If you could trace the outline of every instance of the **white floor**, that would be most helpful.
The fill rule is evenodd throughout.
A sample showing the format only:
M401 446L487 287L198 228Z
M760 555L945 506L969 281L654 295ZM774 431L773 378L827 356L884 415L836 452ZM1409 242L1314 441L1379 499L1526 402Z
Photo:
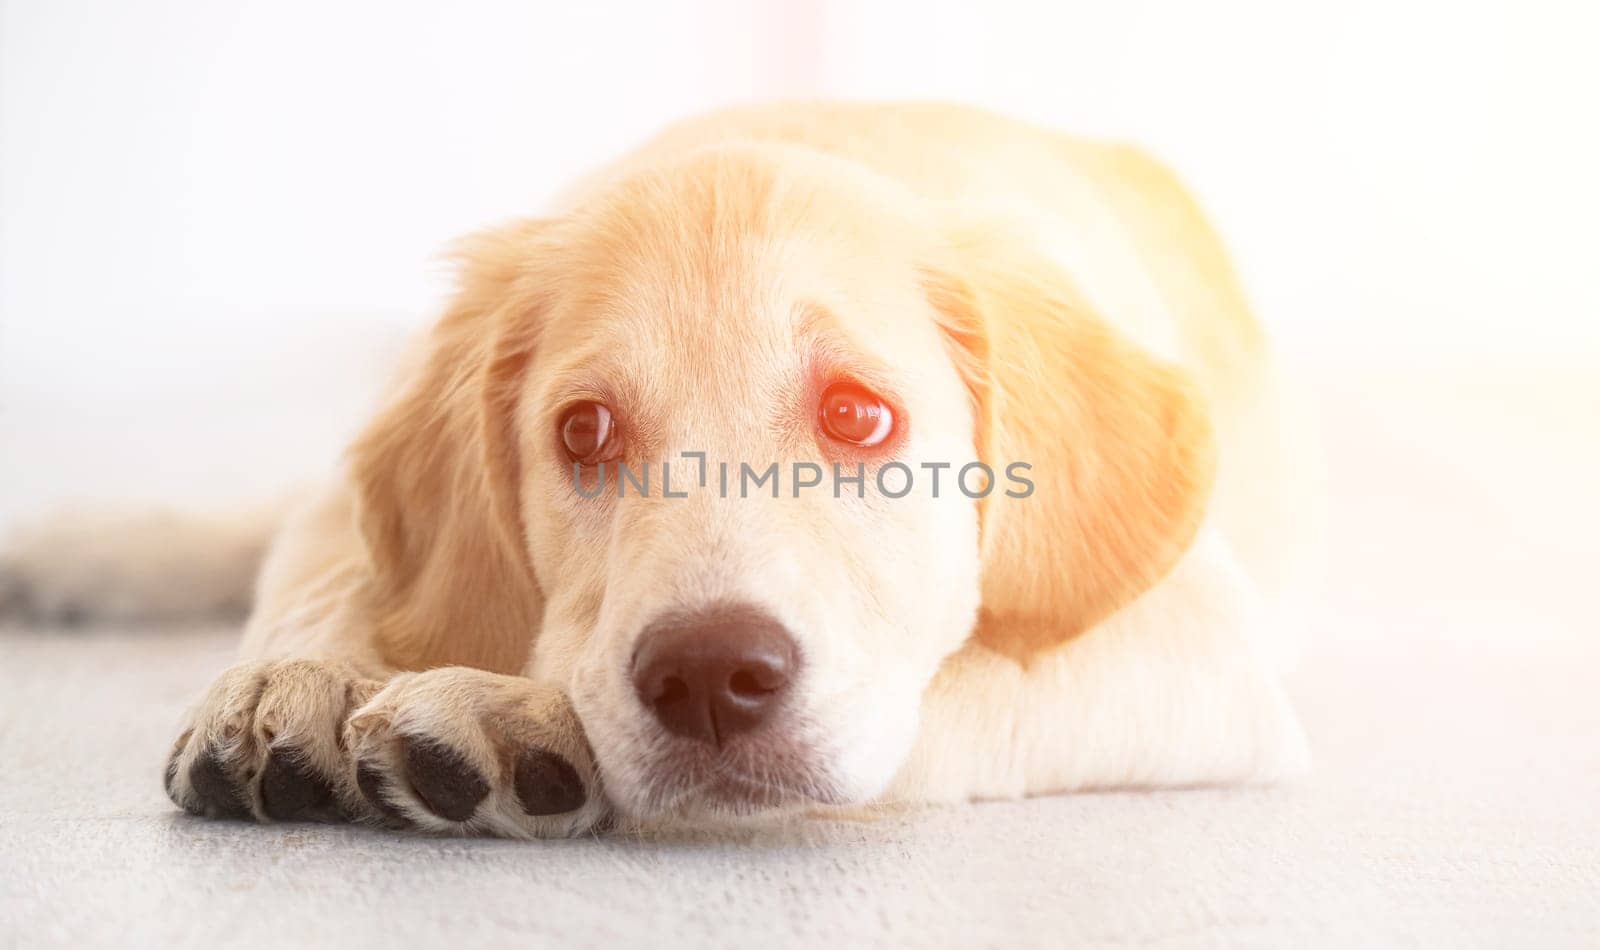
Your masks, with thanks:
M350 828L209 823L178 814L162 796L158 771L179 711L232 654L229 632L0 630L0 946L70 945L631 945L635 946L940 945L1600 946L1600 528L1593 486L1600 483L1600 387L1584 372L1484 376L1461 370L1419 381L1410 370L1321 385L1334 503L1329 599L1293 689L1320 760L1314 776L1292 788L1101 794L918 812L733 840L513 842L416 839Z

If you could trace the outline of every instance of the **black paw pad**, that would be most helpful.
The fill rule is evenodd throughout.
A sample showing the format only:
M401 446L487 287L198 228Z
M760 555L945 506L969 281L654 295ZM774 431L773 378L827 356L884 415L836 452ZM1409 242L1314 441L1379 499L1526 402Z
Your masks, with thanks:
M189 772L189 782L196 800L183 803L186 810L198 815L215 818L250 819L252 815L241 792L237 787L214 750L207 750L196 759Z
M356 778L358 789L371 806L383 816L390 827L398 829L409 828L413 822L396 806L386 798L388 783L378 767L369 762L362 762L357 765Z
M447 820L461 822L471 818L477 806L489 792L489 784L460 754L446 746L424 739L405 739L404 744L404 763L412 788L430 811Z
M301 820L337 820L338 814L331 783L313 771L296 750L278 748L272 750L261 778L261 789L263 808L269 817L278 821Z
M583 783L574 767L562 757L540 749L528 749L519 756L514 772L514 785L517 796L525 812L530 815L539 816L559 814L574 811L586 802L586 793Z

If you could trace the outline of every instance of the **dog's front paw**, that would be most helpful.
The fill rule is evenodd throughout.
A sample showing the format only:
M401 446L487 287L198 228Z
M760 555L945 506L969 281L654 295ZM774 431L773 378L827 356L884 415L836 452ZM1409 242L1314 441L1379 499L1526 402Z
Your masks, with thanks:
M354 783L370 804L394 825L454 834L489 834L516 837L566 837L595 829L609 813L590 751L577 717L564 694L524 679L457 666L398 676L351 715L344 732Z
M297 659L243 662L222 674L188 715L166 766L165 787L171 800L193 814L216 818L331 821L367 814L367 805L350 777L340 731L349 713L378 692L381 682L359 677L353 669L337 663Z

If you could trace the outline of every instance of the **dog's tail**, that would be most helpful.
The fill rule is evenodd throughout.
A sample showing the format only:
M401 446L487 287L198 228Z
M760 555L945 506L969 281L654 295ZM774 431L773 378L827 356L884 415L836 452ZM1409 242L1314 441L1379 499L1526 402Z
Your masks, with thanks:
M243 619L251 605L256 573L286 507L275 503L238 513L205 515L159 511L72 513L38 521L13 530L0 550L0 620L50 626L126 623L219 622Z

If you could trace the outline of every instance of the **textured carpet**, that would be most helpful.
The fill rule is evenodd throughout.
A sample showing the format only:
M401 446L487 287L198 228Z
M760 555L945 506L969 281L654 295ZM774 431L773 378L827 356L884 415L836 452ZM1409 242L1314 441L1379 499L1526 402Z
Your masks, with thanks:
M900 813L732 838L527 843L422 839L340 827L219 824L178 815L161 794L158 770L180 710L232 656L229 632L0 630L0 945L397 945L866 946L1255 945L1600 946L1600 613L1593 601L1600 533L1591 486L1600 482L1597 387L1584 376L1537 375L1489 384L1466 372L1419 388L1402 375L1323 389L1334 507L1329 597L1293 689L1319 762L1313 776L1295 787L1100 794Z

